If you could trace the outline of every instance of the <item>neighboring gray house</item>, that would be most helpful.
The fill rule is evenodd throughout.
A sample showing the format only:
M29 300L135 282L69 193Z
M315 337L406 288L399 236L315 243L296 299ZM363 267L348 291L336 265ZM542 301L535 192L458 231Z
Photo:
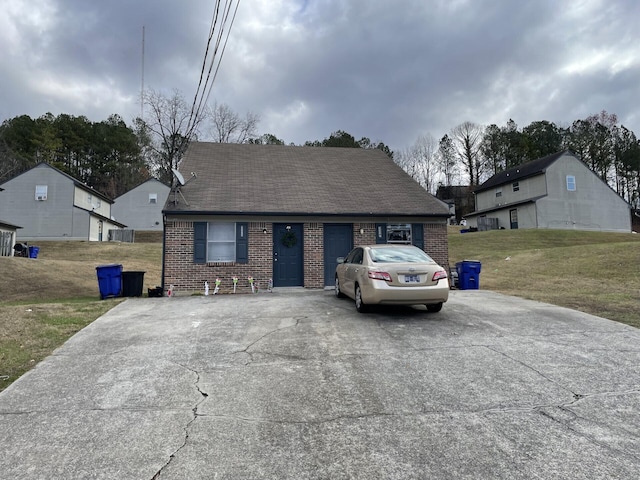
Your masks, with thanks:
M177 193L171 192L164 208L165 223L163 249L163 285L166 290L172 284L175 292L184 293L203 290L205 280L213 287L218 278L222 292L233 291L233 277L238 278L238 287L247 291L249 276L263 289L272 282L275 287L295 286L318 288L333 285L337 257L346 255L354 245L377 243L404 243L418 245L442 265L448 266L447 220L450 214L447 205L430 194L380 150L374 149L231 144L191 142L179 167L188 181Z
M73 240L107 241L109 229L122 229L125 225L112 219L111 212L112 200L67 174L45 163L40 163L31 169L5 182L1 186L4 191L0 191L0 217L10 223L22 225L23 229L20 233L20 241Z
M138 231L163 231L163 226L162 209L168 197L171 188L156 179L152 178L123 194L115 199L111 209L113 217L125 224L131 229Z
M0 256L13 256L14 252L13 248L16 243L16 231L22 227L11 224L0 220ZM0 193L2 190L0 188Z
M631 232L630 205L614 191L571 152L563 151L521 165L494 175L475 190L476 210L466 216L469 227L476 227L480 230L495 228L504 228L508 229L527 228L567 229L622 232Z

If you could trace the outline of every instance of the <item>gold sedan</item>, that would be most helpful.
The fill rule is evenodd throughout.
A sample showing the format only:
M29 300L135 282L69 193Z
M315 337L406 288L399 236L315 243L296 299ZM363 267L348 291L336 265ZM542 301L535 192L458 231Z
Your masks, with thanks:
M346 257L339 257L335 275L335 296L340 297L348 296L354 300L358 312L366 312L370 305L410 305L425 304L429 312L437 312L441 310L444 302L448 301L449 285L446 270L438 264L419 248L409 245L381 244L355 247Z

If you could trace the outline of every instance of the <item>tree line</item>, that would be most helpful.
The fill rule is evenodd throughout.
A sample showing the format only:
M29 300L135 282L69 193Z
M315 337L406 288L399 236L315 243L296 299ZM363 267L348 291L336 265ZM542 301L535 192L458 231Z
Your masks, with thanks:
M152 177L170 186L173 179L172 169L177 168L190 140L201 139L214 142L286 145L284 141L269 133L257 135L259 116L248 111L243 117L224 104L215 103L204 108L204 114L194 119L192 108L177 90L168 95L149 89L144 96L144 118L136 118L129 127L119 115L111 115L106 121L94 122L85 117L62 114L55 116L49 113L34 119L25 114L6 120L0 126L0 184L42 162L48 163L111 198L119 196ZM373 142L366 136L357 141L350 133L338 130L325 139L305 142L305 146L327 146L361 148L379 148L392 158L394 153L382 142Z
M285 141L270 133L257 135L259 116L248 111L243 117L224 104L213 103L196 122L192 122L191 108L177 90L168 95L150 89L144 95L144 118L136 118L129 127L119 115L111 115L106 121L92 122L85 117L62 114L55 116L49 113L34 119L24 115L4 121L0 126L0 184L43 161L58 168L111 198L119 196L152 176L170 186L172 179L172 169L176 168L190 140L200 139L217 142L285 145ZM304 146L317 147L373 148L382 150L426 189L434 194L439 185L478 185L494 174L532 160L567 149L573 151L589 167L635 208L640 208L640 143L632 131L619 124L616 116L604 111L562 127L548 121L536 121L521 129L511 119L503 126L494 125L484 126L467 121L454 127L437 142L429 133L420 136L413 145L395 152L382 142L363 137L358 140L348 132L337 130L322 140L305 141Z
M413 145L395 154L394 160L426 189L434 193L438 186L463 185L479 185L494 174L560 151L569 150L576 154L590 169L635 208L640 208L640 143L633 131L618 123L616 115L604 111L573 122L567 126L560 126L548 121L535 121L520 130L512 119L502 127L493 124L486 127L472 122L465 122L453 128L438 141L428 134L420 136Z

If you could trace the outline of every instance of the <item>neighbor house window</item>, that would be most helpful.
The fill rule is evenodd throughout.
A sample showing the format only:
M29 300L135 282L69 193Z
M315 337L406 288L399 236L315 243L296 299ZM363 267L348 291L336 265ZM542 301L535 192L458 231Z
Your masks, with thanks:
M519 182L514 182L512 185L513 192L518 192L519 190Z
M149 203L152 204L157 204L157 193L149 193Z
M248 263L248 223L212 222L194 222L194 263L198 264L211 263Z
M495 194L496 198L501 197L502 195L502 190L503 189L500 188L496 189Z
M571 175L567 175L566 178L567 190L570 191L576 191L576 181L575 176Z
M47 200L48 186L46 185L36 185L35 190L35 200L39 201L43 201Z

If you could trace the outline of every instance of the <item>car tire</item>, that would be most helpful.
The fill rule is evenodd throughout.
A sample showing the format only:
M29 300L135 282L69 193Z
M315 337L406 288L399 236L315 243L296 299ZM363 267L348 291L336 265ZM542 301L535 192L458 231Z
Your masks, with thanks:
M344 298L345 296L345 294L341 292L340 288L339 279L337 275L335 277L335 285L334 292L336 297L339 298Z
M362 299L362 294L360 286L356 283L355 290L355 302L356 310L360 313L365 313L368 311L368 307L364 302Z
M441 301L440 303L432 304L427 304L426 307L429 312L435 313L441 311L443 304Z

